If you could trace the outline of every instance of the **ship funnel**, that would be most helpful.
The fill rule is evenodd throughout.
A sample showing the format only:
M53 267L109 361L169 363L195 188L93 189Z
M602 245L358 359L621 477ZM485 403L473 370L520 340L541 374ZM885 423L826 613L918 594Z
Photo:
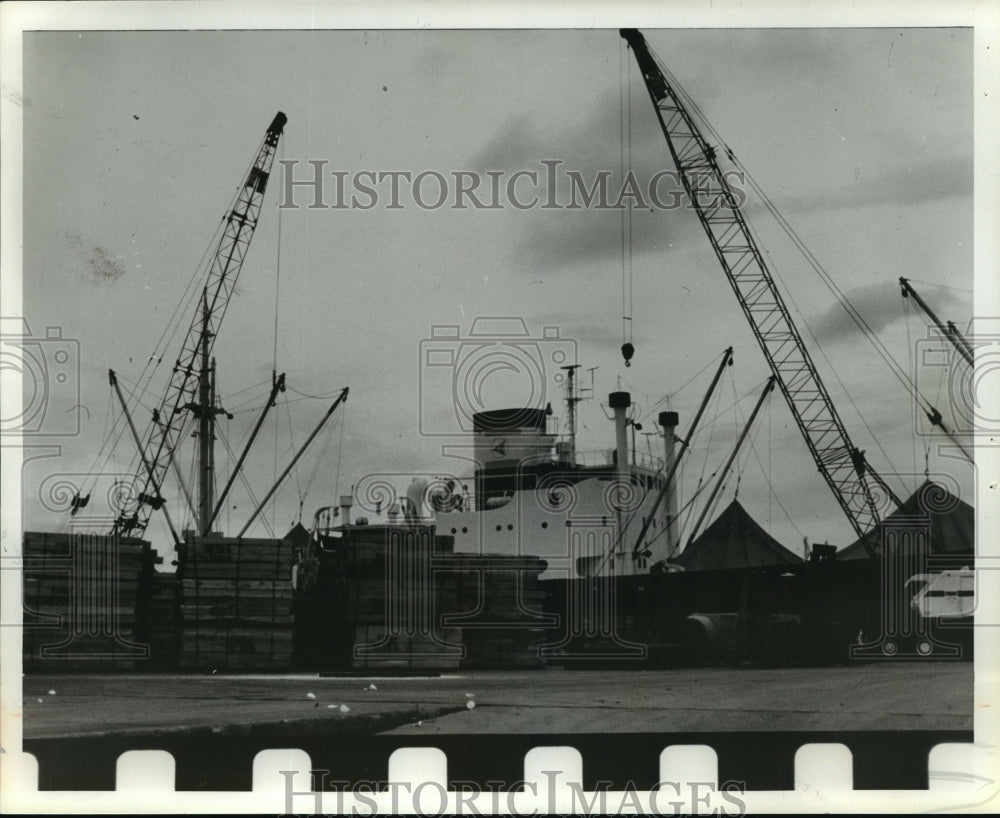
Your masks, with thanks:
M339 503L341 518L341 523L343 526L347 526L351 524L351 509L353 505L353 495L349 494L339 496Z
M540 463L553 462L554 435L546 432L547 409L514 408L479 412L474 415L474 454L477 465L475 476L476 503L483 508L487 502L508 498L524 487L523 475Z
M664 448L664 474L670 474L673 469L676 456L676 436L675 431L679 421L679 416L677 412L669 411L659 412L658 421L663 430ZM675 478L668 490L666 501L667 552L669 557L675 555L679 546L678 503L677 482Z
M626 474L629 470L627 435L627 411L631 405L630 394L626 392L611 392L609 396L609 406L614 410L614 416L616 443L616 461L619 474Z

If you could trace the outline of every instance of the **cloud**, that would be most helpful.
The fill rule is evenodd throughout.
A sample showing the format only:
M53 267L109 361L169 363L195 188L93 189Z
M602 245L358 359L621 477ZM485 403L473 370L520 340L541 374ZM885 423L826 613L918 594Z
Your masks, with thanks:
M792 198L782 203L782 211L796 213L855 207L886 205L896 207L918 204L953 197L967 197L971 208L974 183L973 156L936 157L923 162L909 162L900 166L886 169L874 176L858 176L854 183L831 190L819 190L809 195Z
M592 100L582 121L561 121L557 132L539 122L536 114L518 113L510 116L482 148L471 157L468 165L474 170L513 170L538 168L542 159L559 158L568 166L581 171L618 170L621 147L621 131L619 90L615 88L605 90ZM633 146L633 150L648 151L655 135L651 128L636 128L638 118L633 111L633 138L643 139L642 144ZM644 109L642 119L652 125L652 111Z
M877 333L905 317L900 288L893 282L884 281L878 283L852 289L846 295L873 332ZM812 323L818 341L829 342L858 333L858 326L840 303L835 303ZM969 307L950 290L935 291L932 308L941 319L947 321L949 313L965 312Z
M576 311L546 312L546 321L557 325L560 330L560 337L570 339L576 342L579 348L592 349L605 348L617 350L622 342L621 331L617 328L581 319L580 313Z
M536 172L541 201L551 199L546 161L557 160L555 200L565 205L574 200L581 203L603 175L606 179L606 205L614 204L623 190L621 170L622 147L617 89L601 94L582 123L554 135L528 114L510 116L483 148L468 161L468 167L478 171L501 170L508 174L521 170ZM622 250L622 210L590 206L579 209L531 210L515 244L513 253L519 267L531 274L539 268L558 269L588 261L601 261L620 257ZM650 186L657 174L674 168L651 111L642 108L639 117L634 110L629 149L632 157L631 168L642 202L625 197L624 202L634 204L632 222L632 254L653 253L665 247L673 234L674 212L650 211ZM681 188L673 177L659 177L654 193L662 203L679 199Z
M548 194L546 160L557 160L557 200L567 202L573 193L569 173L577 173L588 190L601 173L608 175L608 198L613 203L622 189L620 167L621 143L617 89L601 93L580 127L567 127L554 135L529 114L512 115L470 162L471 169L536 172L543 200ZM776 203L784 214L798 216L811 213L882 206L895 208L958 197L971 201L973 189L973 160L970 154L916 159L890 157L878 173L857 171L853 181L839 186L828 184L817 185L807 193L784 198L776 196ZM530 271L541 265L554 270L586 261L605 261L621 256L621 211L586 208L579 210L534 211L515 242L513 254L519 266ZM657 252L687 236L701 241L700 230L688 230L678 213L692 212L685 196L681 196L682 209L654 212L634 209L631 248L633 256ZM663 170L674 174L674 167L654 119L634 113L629 144L632 171L648 204L650 180ZM681 191L673 178L664 178L657 184L657 195L666 202ZM759 209L758 196L749 190L746 208L751 214Z

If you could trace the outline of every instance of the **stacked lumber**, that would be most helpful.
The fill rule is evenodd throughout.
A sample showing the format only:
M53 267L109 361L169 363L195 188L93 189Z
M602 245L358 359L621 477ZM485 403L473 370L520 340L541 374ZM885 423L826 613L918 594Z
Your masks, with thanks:
M547 564L540 558L516 556L455 554L437 562L436 620L444 626L461 625L465 655L460 667L467 669L519 667L541 667L539 647L549 640L554 619L543 612L545 594L538 584L538 577Z
M462 669L478 669L515 667L520 668L540 668L544 664L540 654L540 649L550 638L550 632L541 628L507 628L473 629L465 628L463 632L463 643L466 649L465 657L461 665Z
M547 607L562 613L560 626L543 649L543 656L551 663L569 663L577 667L589 661L604 663L615 661L632 662L646 657L649 641L665 638L660 615L642 608L646 597L638 595L640 588L630 577L581 577L546 585L557 587ZM624 595L631 600L623 611L618 598Z
M176 669L178 664L180 643L180 581L175 573L154 572L150 579L145 611L146 615L146 632L151 650L151 667L160 670Z
M146 664L150 653L137 610L148 588L148 580L158 559L147 541L81 532L60 533L25 532L23 543L23 642L22 655L25 672L61 670L106 672L132 669Z
M185 669L242 671L286 669L291 666L293 627L292 547L288 540L207 537L191 539L180 548L180 590L181 642L178 665Z
M354 656L352 666L356 669L386 670L393 669L457 669L460 663L462 631L458 628L433 630L430 634L400 632L396 633L390 632L385 625L366 625L355 628Z
M302 589L297 609L302 661L326 669L433 669L541 667L539 647L552 639L555 618L542 612L545 594L537 580L547 564L542 559L523 556L455 554L453 537L435 534L432 526L348 526L335 537L319 537L321 547L304 562L301 575L309 578Z
M458 669L462 654L460 630L439 628L434 621L434 591L432 571L432 554L449 552L454 544L451 537L435 537L432 527L373 526L348 529L340 549L341 580L336 583L342 610L354 629L352 667L356 669L389 670L394 669Z

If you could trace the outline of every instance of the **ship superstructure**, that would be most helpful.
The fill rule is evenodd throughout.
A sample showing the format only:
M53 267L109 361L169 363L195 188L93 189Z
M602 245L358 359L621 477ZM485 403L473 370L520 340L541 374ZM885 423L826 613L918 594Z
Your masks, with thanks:
M474 476L469 482L436 484L414 479L398 512L390 508L390 519L402 524L433 521L439 534L454 537L455 552L542 557L549 565L542 578L646 574L654 562L667 559L678 546L676 489L667 489L667 503L655 503L674 455L678 413L669 411L659 413L663 457L639 453L629 443L631 396L622 390L608 395L608 404L614 414L615 447L597 452L576 452L573 438L561 440L547 430L548 413L545 409L515 408L479 412L474 415ZM643 526L647 528L640 546L635 541Z

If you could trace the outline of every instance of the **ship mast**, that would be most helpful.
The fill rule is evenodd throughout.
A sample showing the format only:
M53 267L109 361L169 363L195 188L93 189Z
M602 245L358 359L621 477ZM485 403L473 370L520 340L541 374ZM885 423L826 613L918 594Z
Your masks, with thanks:
M576 406L583 398L577 395L575 384L575 370L579 368L580 364L573 364L560 367L567 372L567 381L566 400L568 415L568 436L569 450L566 458L570 466L576 466Z
M212 335L210 327L211 312L208 307L207 297L203 297L202 330L200 342L200 367L198 375L198 403L192 402L186 406L198 420L198 450L197 454L198 492L197 513L195 523L196 532L200 536L209 536L215 517L215 472L214 448L216 438L215 417L221 413L233 417L222 408L217 406L216 381L216 363L210 352Z
M207 529L210 521L212 508L212 464L214 428L214 397L212 388L214 379L210 370L209 355L209 315L206 299L203 303L203 315L201 353L201 363L198 388L199 404L197 412L198 424L198 511L197 530L200 535L205 536L209 533Z
M145 531L152 510L162 509L166 500L161 494L164 478L186 429L188 410L198 421L199 446L198 467L200 489L197 507L193 509L197 531L204 535L211 519L211 444L214 408L210 403L209 363L212 347L242 269L247 250L256 228L278 143L288 118L279 111L272 121L258 150L254 162L225 219L225 226L208 267L206 282L202 290L199 310L193 317L160 405L153 411L153 426L141 453L149 466L138 510L134 516L119 515L111 533L128 534L134 530ZM176 546L180 543L175 531L171 531Z

